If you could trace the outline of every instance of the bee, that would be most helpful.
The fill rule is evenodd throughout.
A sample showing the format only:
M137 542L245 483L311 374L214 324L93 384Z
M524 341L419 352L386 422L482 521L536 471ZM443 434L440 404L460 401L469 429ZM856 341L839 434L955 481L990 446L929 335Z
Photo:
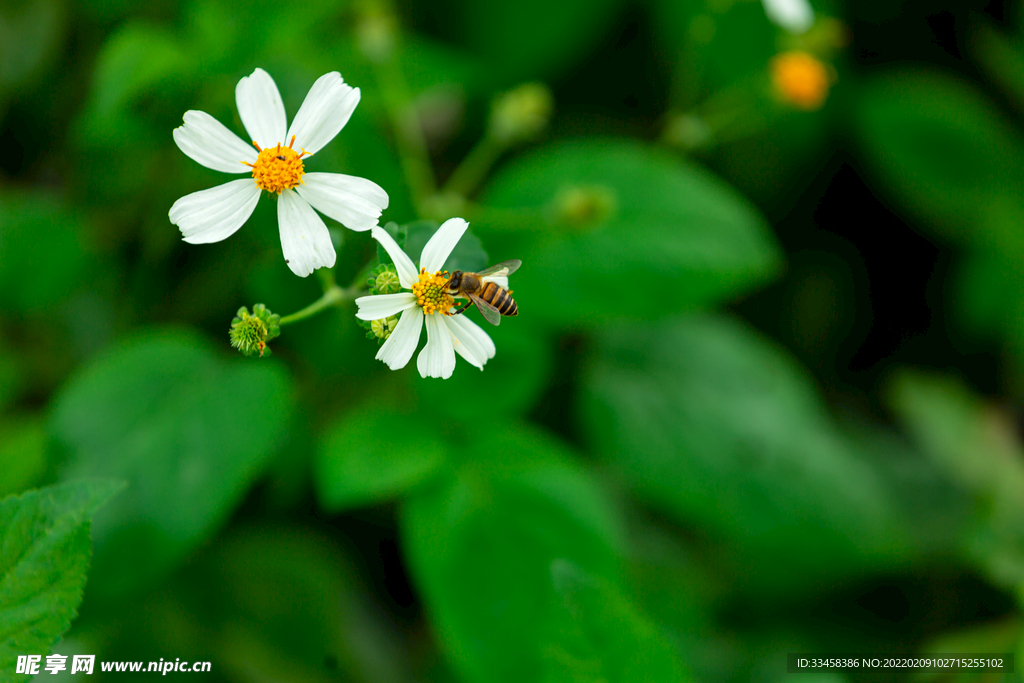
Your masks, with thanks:
M485 319L493 325L499 325L502 316L517 316L518 308L507 287L507 276L516 271L521 265L521 261L517 259L505 261L479 272L466 272L457 270L453 272L448 284L448 294L453 297L468 298L468 303L464 303L451 315L458 315L463 313L475 304Z

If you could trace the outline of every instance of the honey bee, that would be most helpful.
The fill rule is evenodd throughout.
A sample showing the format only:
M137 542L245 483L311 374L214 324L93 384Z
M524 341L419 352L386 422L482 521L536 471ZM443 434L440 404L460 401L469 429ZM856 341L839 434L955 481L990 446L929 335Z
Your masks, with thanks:
M457 270L453 272L448 284L448 294L453 297L461 297L468 298L469 302L461 305L452 315L458 315L463 313L475 304L484 318L493 325L499 325L502 316L517 316L518 308L507 287L507 276L516 271L522 264L517 258L499 263L479 272L466 272Z

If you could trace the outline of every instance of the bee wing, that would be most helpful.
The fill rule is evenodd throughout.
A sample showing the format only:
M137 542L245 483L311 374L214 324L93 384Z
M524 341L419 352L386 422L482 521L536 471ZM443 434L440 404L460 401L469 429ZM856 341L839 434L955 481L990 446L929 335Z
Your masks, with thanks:
M522 264L521 260L513 259L496 264L476 274L481 277L492 276L507 276L516 271Z
M485 320L496 326L500 324L501 319L501 315L497 308L480 298L474 294L468 294L470 299L478 308Z

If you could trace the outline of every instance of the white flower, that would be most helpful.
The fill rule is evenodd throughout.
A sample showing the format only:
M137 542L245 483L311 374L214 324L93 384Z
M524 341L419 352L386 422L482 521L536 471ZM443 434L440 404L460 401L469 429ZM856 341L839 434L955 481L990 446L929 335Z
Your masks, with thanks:
M456 352L479 369L497 352L489 335L464 315L448 315L454 302L447 292L448 279L440 270L469 225L462 218L452 218L445 222L424 246L420 260L421 270L417 270L413 262L386 231L378 227L373 228L372 235L384 248L394 262L403 291L395 294L367 296L355 300L358 307L357 317L363 320L378 320L403 312L397 325L375 356L394 370L401 369L408 363L416 349L424 322L427 330L427 344L418 356L417 366L421 376L449 378L454 370ZM485 280L492 280L503 286L507 285L507 278L496 276Z
M814 22L814 12L809 0L762 0L766 14L771 21L788 32L796 34L801 34L807 31Z
M316 153L334 138L347 123L360 100L360 90L346 85L338 71L323 75L313 85L288 129L284 107L275 82L264 70L258 69L238 82L235 93L240 118L252 142L251 147L206 112L186 111L183 125L173 131L173 139L188 157L209 168L227 173L251 173L251 178L237 180L180 198L169 210L170 221L178 226L185 241L194 244L218 242L230 236L242 226L252 213L263 190L277 193L279 228L285 261L296 275L305 277L320 267L334 267L336 255L328 230L314 209L356 231L365 231L377 225L382 210L388 206L388 196L382 188L367 179L332 173L305 173L302 158ZM292 148L297 144L301 154Z

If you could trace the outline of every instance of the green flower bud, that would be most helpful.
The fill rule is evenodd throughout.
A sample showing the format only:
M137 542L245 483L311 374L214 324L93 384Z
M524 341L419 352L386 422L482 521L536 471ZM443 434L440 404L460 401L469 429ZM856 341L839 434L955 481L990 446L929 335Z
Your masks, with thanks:
M260 357L272 355L267 345L269 341L280 335L280 316L272 313L262 304L255 304L251 315L245 306L241 307L232 321L229 336L232 346L248 357L258 352Z
M391 334L397 325L398 320L397 316L392 316L385 319L373 320L370 324L372 335L381 341L385 341Z
M549 89L541 83L527 83L501 95L492 104L489 132L491 136L504 145L509 145L535 138L547 127L553 110L553 98Z
M615 212L617 204L615 190L602 186L568 186L559 190L553 201L552 208L556 222L577 227L588 227L599 224L605 221Z
M401 286L397 273L392 267L388 266L377 275L374 280L374 288L381 294L390 294L400 292Z

